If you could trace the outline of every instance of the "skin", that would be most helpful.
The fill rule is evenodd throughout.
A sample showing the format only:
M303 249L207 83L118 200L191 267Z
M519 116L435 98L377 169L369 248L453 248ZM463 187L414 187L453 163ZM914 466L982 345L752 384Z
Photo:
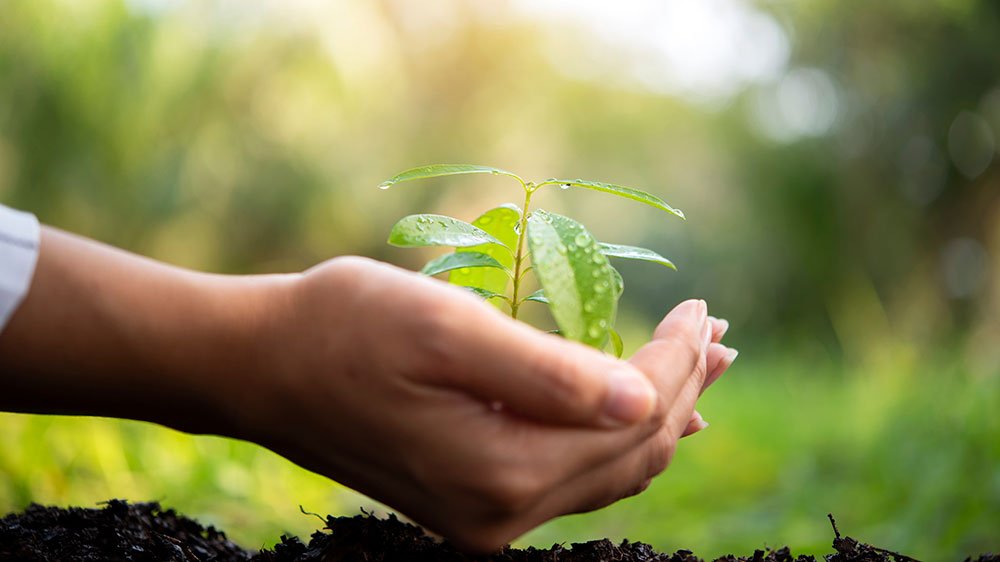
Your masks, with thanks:
M705 301L684 301L662 320L649 342L627 362L516 322L464 291L437 280L364 258L338 257L297 275L221 276L175 268L45 226L31 289L0 338L0 409L21 412L97 415L151 421L188 432L224 435L255 442L395 508L470 552L495 550L534 527L559 515L596 509L643 490L671 462L679 439L707 426L694 408L699 395L731 365L736 351L719 344L728 324L708 316Z

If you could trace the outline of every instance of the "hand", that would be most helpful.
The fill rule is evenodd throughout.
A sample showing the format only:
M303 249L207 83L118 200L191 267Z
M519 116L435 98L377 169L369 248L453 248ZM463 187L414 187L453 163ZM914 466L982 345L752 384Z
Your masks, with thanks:
M489 551L558 515L598 508L639 491L670 462L679 438L704 426L693 408L698 397L730 364L734 352L718 344L726 323L707 318L704 301L683 302L661 322L651 341L626 362L509 319L465 291L433 279L361 258L336 258L303 274L264 276L215 276L172 267L49 228L43 228L39 259L29 293L0 336L0 410L112 416L152 421L187 431L225 435L254 441L392 506L470 550Z
M260 313L259 368L239 378L250 402L236 421L236 433L391 506L470 551L491 551L554 516L598 508L640 491L671 461L679 437L703 427L693 408L698 397L730 364L732 351L717 343L726 329L724 321L709 320L704 301L683 302L660 323L653 340L627 362L512 320L465 291L427 277L361 258L337 258L316 267L291 283L280 283Z

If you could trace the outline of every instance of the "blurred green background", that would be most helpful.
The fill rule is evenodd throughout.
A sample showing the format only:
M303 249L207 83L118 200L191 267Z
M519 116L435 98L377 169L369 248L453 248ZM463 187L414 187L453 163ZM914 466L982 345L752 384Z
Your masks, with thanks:
M42 221L175 264L217 272L248 273L300 270L337 254L363 254L415 269L434 254L392 249L383 242L396 218L414 212L435 212L472 220L481 210L521 198L516 183L501 177L448 178L381 191L374 186L403 168L438 162L493 164L535 179L559 176L609 181L648 190L687 212L686 223L629 201L577 189L538 195L538 206L577 217L601 240L647 246L675 260L677 274L649 264L620 263L626 284L619 321L628 353L649 337L657 319L684 297L706 298L712 313L732 320L728 342L741 350L740 360L699 406L712 427L682 443L674 463L646 493L599 512L559 519L528 535L520 545L627 537L666 550L687 547L706 557L790 543L796 553L829 553L828 511L851 536L924 559L951 560L1000 548L1000 23L1000 3L984 0L892 0L870 3L721 0L632 0L620 2L426 0L243 1L0 1L0 202L36 213ZM319 523L298 510L350 515L372 502L253 445L216 438L187 436L144 423L0 414L0 511L20 510L30 502L87 505L112 497L156 500L221 527L248 549L272 544L282 532L308 535Z

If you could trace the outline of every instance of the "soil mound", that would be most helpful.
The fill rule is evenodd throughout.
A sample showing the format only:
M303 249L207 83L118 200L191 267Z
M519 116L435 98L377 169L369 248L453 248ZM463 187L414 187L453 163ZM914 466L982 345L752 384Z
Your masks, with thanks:
M307 544L294 537L283 537L273 549L252 553L231 542L222 531L198 523L154 502L133 504L120 500L110 500L100 509L47 507L33 504L22 513L8 515L0 520L0 561L9 562L390 562L705 562L690 551L682 550L669 554L657 552L647 544L627 541L617 544L605 539L565 546L557 544L548 549L505 549L488 556L469 556L442 542L428 537L420 527L400 521L394 515L384 520L367 514L350 517L326 517L324 530L314 533ZM914 558L866 544L840 534L834 522L834 552L821 558L826 562L915 562ZM718 558L714 562L818 562L814 556L805 555L793 556L787 546L777 550L757 550L749 556L728 555ZM1000 556L986 554L964 562L1000 562Z

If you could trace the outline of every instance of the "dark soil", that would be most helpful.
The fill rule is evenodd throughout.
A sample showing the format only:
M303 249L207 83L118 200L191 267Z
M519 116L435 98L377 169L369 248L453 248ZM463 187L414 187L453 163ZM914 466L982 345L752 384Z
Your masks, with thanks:
M672 554L658 553L647 544L625 541L615 544L606 539L567 546L557 544L549 549L505 549L492 555L476 557L463 554L448 544L428 537L419 527L399 521L394 515L382 520L367 514L351 517L327 517L324 531L315 532L307 545L296 538L283 537L273 549L255 553L244 550L226 538L224 533L211 527L204 528L196 522L153 503L130 504L119 500L111 500L101 509L70 508L66 509L33 505L20 514L9 514L0 521L0 561L91 562L208 562L403 562L704 562L690 551L680 550ZM865 544L840 534L834 523L834 552L823 557L826 562L914 562L913 558ZM757 550L749 556L724 555L715 562L819 562L814 556L801 555L794 557L786 546L778 550ZM965 562L1000 562L1000 555L986 554Z

